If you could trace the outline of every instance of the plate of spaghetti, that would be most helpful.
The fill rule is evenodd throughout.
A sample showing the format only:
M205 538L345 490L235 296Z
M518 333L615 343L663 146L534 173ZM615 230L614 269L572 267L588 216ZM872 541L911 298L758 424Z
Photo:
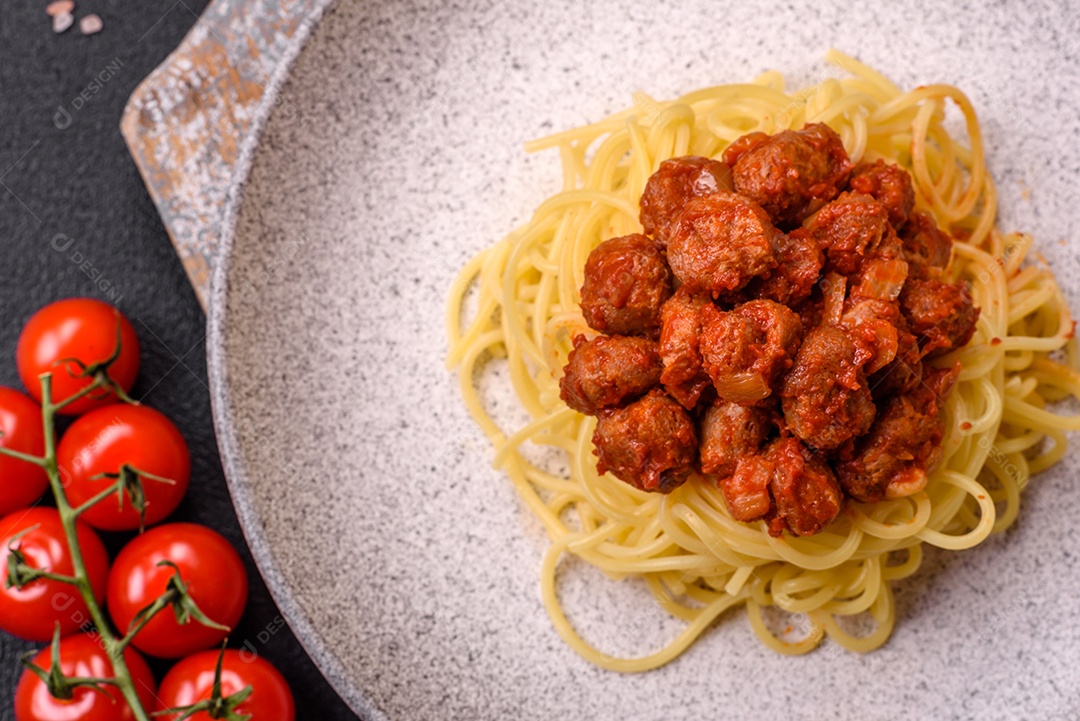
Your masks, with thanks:
M729 607L745 604L754 631L766 645L784 654L808 653L827 637L848 650L870 651L884 644L896 624L891 585L917 571L926 544L953 551L971 548L1013 524L1029 477L1062 459L1073 420L1045 408L1076 387L1074 320L1051 269L1024 263L1033 239L994 227L996 204L974 108L959 88L938 84L907 93L854 58L830 50L827 59L851 75L786 94L780 75L760 75L755 83L704 88L663 104L643 95L629 112L530 145L560 150L567 184L506 240L470 260L451 292L448 311L451 365L459 366L465 402L495 444L495 465L505 469L553 538L541 570L545 604L562 637L583 657L612 670L645 671L671 660ZM554 588L557 558L570 552L616 577L641 576L660 605L689 624L668 647L639 659L616 659L587 644L570 626ZM507 357L515 392L534 417L528 425L505 433L485 410L472 378L483 353ZM762 617L768 605L802 616L810 626L797 641L779 638ZM524 441L565 450L571 472L555 475L518 452ZM944 104L959 108L970 145L963 146L945 129ZM466 328L458 322L468 283L480 285L477 314ZM860 637L840 627L839 616L872 615L874 630Z
M854 16L839 4L765 17L760 8L510 6L459 10L332 5L269 102L260 140L251 142L211 306L211 376L226 472L260 567L299 637L353 708L369 718L687 718L720 711L739 717L1073 717L1080 631L1074 519L1080 511L1069 432L1080 429L1080 352L1072 312L1080 256L1072 244L1071 194L1080 153L1071 143L1080 78L1039 71L1067 57L1068 46L1002 10L970 30L980 49L942 50L949 28L967 27L961 10L925 13L908 4ZM1004 46L1023 48L1024 63L991 51ZM346 83L319 82L331 67Z

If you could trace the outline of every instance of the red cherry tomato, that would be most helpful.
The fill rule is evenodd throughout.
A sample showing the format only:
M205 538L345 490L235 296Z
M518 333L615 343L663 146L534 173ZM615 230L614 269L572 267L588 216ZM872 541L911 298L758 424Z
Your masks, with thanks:
M187 523L171 523L153 528L131 540L116 557L109 578L107 593L107 605L114 623L121 632L125 631L138 611L150 604L166 590L167 582L175 573L171 567L157 564L168 559L176 564L190 596L206 616L216 623L232 627L240 620L247 598L248 582L242 561L229 542L219 534L203 526ZM157 657L176 658L219 644L228 632L205 626L193 619L181 626L171 609L166 609L149 621L133 640L135 646L146 653Z
M0 439L0 447L40 457L44 454L44 434L40 407L29 397L11 388L0 387L0 431L3 435ZM0 515L5 515L17 509L31 505L42 495L48 486L48 478L43 468L26 461L0 455Z
M22 330L17 347L17 367L23 383L35 400L42 401L39 375L52 372L52 398L54 403L59 403L90 384L92 379L78 377L81 371L74 362L58 363L74 357L88 366L109 359L115 351L117 340L117 323L120 327L120 354L108 369L108 376L127 392L135 381L139 364L139 348L136 334L130 322L114 307L98 300L83 298L71 298L58 301L44 307L32 316ZM63 408L60 413L74 415L117 401L114 394L110 393L98 399L96 392Z
M119 689L106 685L102 687L104 694L87 687L75 688L71 699L61 700L52 696L44 682L29 670L23 670L15 694L15 721L134 721L135 716ZM61 639L59 652L61 668L65 676L109 678L114 676L113 666L97 637L89 634L79 634ZM147 664L137 652L129 647L124 650L124 659L135 685L137 694L145 710L150 710L155 702L155 686L152 673ZM33 663L47 671L52 668L51 651L47 647L34 658Z
M295 721L294 701L287 682L274 666L258 656L248 658L241 652L229 649L224 652L221 677L221 695L228 696L250 685L252 689L251 695L235 709L240 714L251 714L251 721ZM219 651L206 651L183 658L163 678L158 695L158 710L192 705L211 696ZM212 721L210 716L206 711L187 717L193 721ZM166 721L177 721L183 714L175 713L155 717Z
M73 586L56 580L36 579L19 589L14 586L7 588L9 546L20 548L29 567L62 575L73 575L73 567L59 514L54 508L34 507L12 513L0 520L0 628L17 636L37 641L46 641L52 638L55 624L59 621L62 636L71 634L90 621L89 613L81 597ZM96 534L80 521L77 525L77 536L89 579L96 598L103 599L108 575L108 559L106 549ZM26 529L32 529L13 543L12 537Z
M145 477L142 481L146 502L145 524L150 525L163 521L179 504L187 488L190 474L190 458L188 448L180 432L164 415L148 407L125 404L115 404L89 412L77 419L64 434L57 449L58 468L70 503L77 507L116 481L107 478L92 480L95 475L102 473L117 473L124 464L145 472L175 481L173 485ZM124 493L122 509L115 495L108 496L83 513L80 518L93 527L105 530L133 530L139 528L141 518Z

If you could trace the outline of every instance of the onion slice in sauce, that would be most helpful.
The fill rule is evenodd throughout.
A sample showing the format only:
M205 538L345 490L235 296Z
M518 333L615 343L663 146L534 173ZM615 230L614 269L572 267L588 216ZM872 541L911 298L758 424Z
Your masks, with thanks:
M752 403L764 399L770 395L771 389L760 374L749 372L736 373L714 378L714 383L718 396L723 400L736 403Z
M822 324L838 326L841 320L846 292L847 278L835 272L828 272L822 282L822 286L824 294L824 309Z
M904 260L896 259L892 260L877 260L868 262L859 284L852 292L864 298L872 298L892 301L898 298L908 275L908 265Z

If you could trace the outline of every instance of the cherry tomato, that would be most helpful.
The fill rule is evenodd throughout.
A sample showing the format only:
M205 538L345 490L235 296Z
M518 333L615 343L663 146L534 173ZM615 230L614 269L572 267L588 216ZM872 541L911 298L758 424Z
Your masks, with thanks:
M78 506L116 481L107 478L92 480L99 473L117 473L123 464L175 482L170 484L148 478L141 479L146 499L145 521L148 526L164 520L179 504L187 488L190 474L190 458L188 448L178 429L161 413L145 406L125 404L112 405L91 411L76 420L62 437L57 450L58 468L71 505ZM105 530L132 530L140 528L140 517L124 493L122 509L113 493L82 513L81 519L93 527Z
M228 696L250 685L252 689L251 695L235 709L240 714L251 714L251 721L294 721L295 713L293 696L285 679L273 665L258 656L248 658L239 651L229 649L224 652L221 677L221 695ZM158 696L158 710L192 705L211 696L217 661L220 651L206 651L183 658L163 677ZM188 717L193 721L211 721L210 715L204 711ZM166 721L177 721L183 714L177 713L155 717Z
M11 388L0 387L0 431L3 435L0 439L0 446L39 457L44 454L44 434L40 407L29 397ZM48 478L43 468L26 461L0 455L0 515L5 515L17 509L31 505L42 495L48 486Z
M248 584L245 569L238 554L224 537L206 527L188 523L172 523L155 527L131 540L116 557L109 578L107 593L107 605L114 623L121 632L125 631L136 614L167 590L167 582L175 573L171 567L157 564L168 559L176 564L190 596L207 617L218 624L233 627L241 617L247 598ZM153 617L132 641L136 647L150 655L166 658L176 658L219 644L228 632L205 626L193 619L181 626L170 608Z
M46 641L52 638L55 624L59 621L62 636L71 634L90 621L89 613L81 597L74 587L61 581L42 579L33 580L21 588L7 587L9 547L19 548L25 556L27 565L36 569L64 575L73 575L73 568L59 513L54 508L34 507L12 513L0 520L0 628L17 636L37 641ZM89 579L96 598L103 599L108 575L108 559L106 549L96 534L86 525L78 522L76 532ZM14 542L11 538L26 529L32 529Z
M15 721L133 721L136 717L119 689L106 685L100 687L104 693L85 687L75 688L71 699L61 700L52 696L44 682L30 670L23 670L15 694ZM97 636L90 634L79 634L61 639L59 652L61 668L65 676L111 678L114 674L113 667ZM145 710L150 710L155 702L155 686L152 673L147 664L137 652L129 647L124 650L124 659L133 680L139 699ZM52 668L51 650L47 647L34 658L33 663L47 671Z
M133 386L139 366L139 348L136 334L130 322L113 306L98 300L83 298L71 298L58 301L44 307L32 316L22 330L17 344L17 367L23 383L35 400L42 401L39 374L52 372L52 402L59 403L90 384L92 379L79 377L81 369L73 362L58 363L73 358L88 366L112 357L117 343L117 324L120 326L120 354L108 369L108 376L127 392ZM117 401L114 393L108 393L99 398L96 392L63 408L60 413L74 415Z

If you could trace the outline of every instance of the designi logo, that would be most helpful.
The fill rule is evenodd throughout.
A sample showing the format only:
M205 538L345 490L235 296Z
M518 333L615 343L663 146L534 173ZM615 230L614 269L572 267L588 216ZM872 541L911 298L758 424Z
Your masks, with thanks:
M62 105L58 107L57 112L54 114L53 121L55 127L60 130L64 130L70 126L72 122L72 116Z

